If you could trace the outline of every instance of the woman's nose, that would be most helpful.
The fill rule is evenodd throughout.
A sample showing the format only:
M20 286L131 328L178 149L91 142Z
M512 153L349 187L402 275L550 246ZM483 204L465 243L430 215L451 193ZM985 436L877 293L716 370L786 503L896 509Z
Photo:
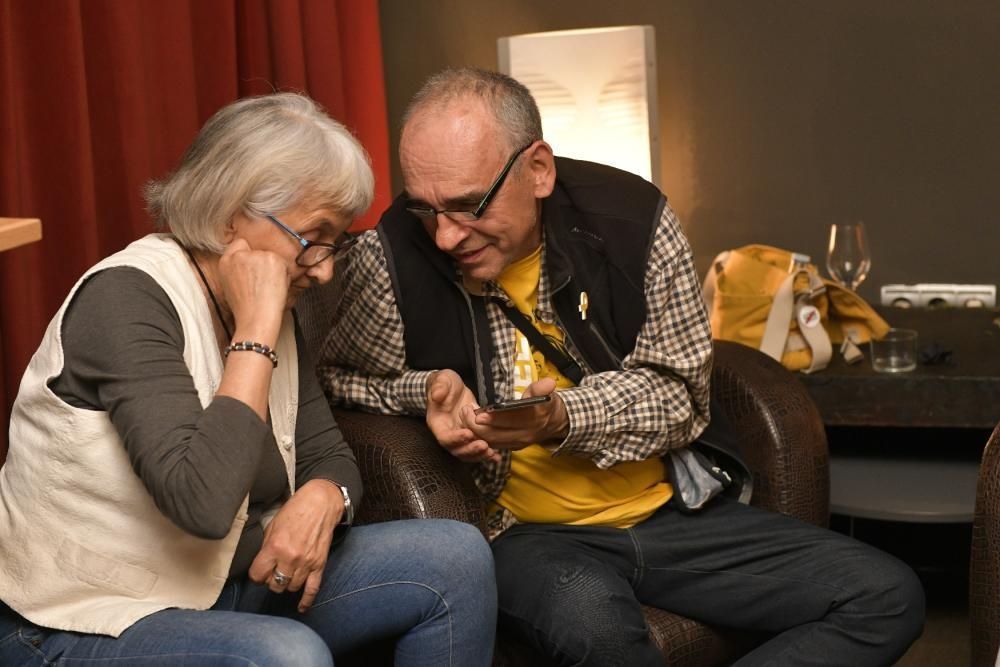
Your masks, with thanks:
M335 272L335 264L334 255L331 256L316 264L307 269L306 274L314 281L319 284L325 284L331 280Z

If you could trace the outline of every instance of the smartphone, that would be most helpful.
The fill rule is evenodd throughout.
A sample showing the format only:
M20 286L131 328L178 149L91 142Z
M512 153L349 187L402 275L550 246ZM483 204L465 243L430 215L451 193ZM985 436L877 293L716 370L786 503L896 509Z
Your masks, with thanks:
M479 414L489 412L497 412L515 410L547 402L551 400L551 394L546 395L530 397L514 400L493 403L477 409L474 413Z

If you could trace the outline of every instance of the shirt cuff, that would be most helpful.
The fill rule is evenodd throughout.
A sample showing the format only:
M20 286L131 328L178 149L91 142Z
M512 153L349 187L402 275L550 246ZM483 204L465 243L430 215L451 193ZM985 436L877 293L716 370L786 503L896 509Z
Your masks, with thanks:
M402 408L408 412L419 414L425 413L427 409L427 380L434 371L404 371L397 382L397 398Z
M600 388L592 387L578 386L558 391L559 395L564 403L569 422L569 430L565 439L553 449L553 453L574 453L595 454L601 451L608 418Z

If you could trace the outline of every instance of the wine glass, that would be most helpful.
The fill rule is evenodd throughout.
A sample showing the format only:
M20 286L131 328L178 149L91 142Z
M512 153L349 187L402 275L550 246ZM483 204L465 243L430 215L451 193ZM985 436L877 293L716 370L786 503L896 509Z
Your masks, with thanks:
M831 224L827 258L827 269L832 279L853 291L865 280L870 269L871 263L870 251L864 224L860 222Z

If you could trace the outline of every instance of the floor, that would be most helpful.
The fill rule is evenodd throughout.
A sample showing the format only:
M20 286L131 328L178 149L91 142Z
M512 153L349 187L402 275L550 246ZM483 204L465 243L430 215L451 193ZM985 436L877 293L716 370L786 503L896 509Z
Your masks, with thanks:
M923 634L896 665L900 667L945 667L970 665L970 644L968 606L968 569L971 526L967 524L913 524L890 522L855 520L853 525L853 536L897 556L914 568L923 583L927 599L927 618ZM831 522L831 528L848 534L852 527L846 518L834 515Z
M831 527L893 554L911 566L924 584L927 602L927 615L923 634L896 665L902 667L938 667L969 666L971 653L968 607L968 574L971 539L971 523L921 523L848 518L834 514L831 518ZM979 462L990 431L979 429L888 429L843 427L827 429L832 451L849 454L861 452L888 457L913 456L928 460L955 460ZM900 480L887 479L886 483L892 489ZM947 453L942 453L941 442L948 442ZM974 485L969 491L974 495Z
M899 667L942 667L952 665L970 665L969 623L967 610L963 605L953 606L941 606L932 604L928 609L927 619L923 635L896 664Z

